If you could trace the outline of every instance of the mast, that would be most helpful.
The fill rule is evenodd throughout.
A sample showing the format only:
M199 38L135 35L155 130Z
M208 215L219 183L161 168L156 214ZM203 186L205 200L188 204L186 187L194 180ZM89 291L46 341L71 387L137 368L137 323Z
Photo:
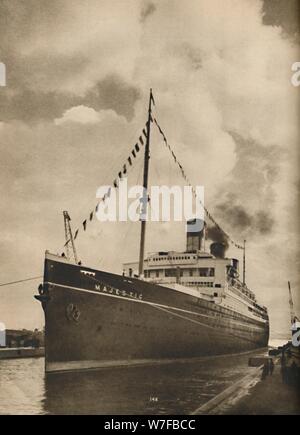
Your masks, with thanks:
M292 294L290 281L288 281L289 297L290 312L291 320L291 324L293 325L295 321L296 317L295 315L293 299Z
M148 112L147 131L147 135L145 148L144 159L143 189L143 194L141 212L141 233L140 242L139 265L139 276L143 276L144 266L144 256L145 246L146 224L148 200L148 186L149 170L150 148L150 132L151 120L152 104L154 101L152 93L152 89L150 89L149 104Z
M63 212L64 220L65 238L66 244L66 255L68 259L70 258L69 241L69 234L68 227L69 219L70 219L69 215L67 211L65 211Z
M243 286L247 285L246 284L246 240L244 240L243 253Z

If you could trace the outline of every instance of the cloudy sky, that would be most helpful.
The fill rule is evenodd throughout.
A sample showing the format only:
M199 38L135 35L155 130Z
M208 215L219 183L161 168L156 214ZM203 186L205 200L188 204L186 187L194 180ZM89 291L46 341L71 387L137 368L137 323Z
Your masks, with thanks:
M44 251L60 252L64 242L62 210L69 210L74 230L86 218L95 205L97 187L112 182L122 167L146 120L149 88L153 87L156 103L156 115L193 183L205 187L205 203L224 228L238 243L247 238L247 282L270 312L273 335L289 330L287 280L291 280L299 313L299 234L298 202L300 183L298 172L299 156L299 89L291 85L291 64L299 60L299 1L285 0L152 0L51 0L0 0L0 60L7 66L7 86L0 88L1 215L0 238L1 283L42 274ZM78 239L77 248L83 264L120 272L122 262L137 259L139 226L131 224L106 224L95 222ZM0 319L9 327L43 327L43 317L39 304L33 299L38 282L0 288ZM150 179L153 183L179 184L180 177L158 134L153 132ZM151 224L148 231L147 250L184 249L184 225ZM128 179L129 183L141 182L142 164L141 155ZM230 247L229 255L240 257L240 251Z

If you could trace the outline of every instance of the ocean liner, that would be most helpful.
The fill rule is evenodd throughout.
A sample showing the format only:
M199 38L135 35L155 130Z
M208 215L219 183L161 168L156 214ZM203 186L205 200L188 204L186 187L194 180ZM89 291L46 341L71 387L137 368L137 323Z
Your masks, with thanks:
M267 309L258 303L254 294L245 283L245 265L243 269L243 280L239 278L239 260L226 257L226 244L216 241L211 244L208 253L205 247L205 224L196 231L194 225L199 223L196 218L187 223L186 246L182 252L158 252L145 255L146 219L141 219L141 233L139 262L125 264L121 275L86 267L77 261L72 261L68 255L55 255L46 251L43 282L39 287L39 295L34 296L41 302L45 316L45 372L58 372L128 365L148 364L178 359L242 352L267 346L269 337L269 323ZM147 194L148 184L149 155L153 97L151 91L145 132L143 186ZM148 200L142 202L142 216L146 215ZM70 229L70 239L74 249L74 240Z

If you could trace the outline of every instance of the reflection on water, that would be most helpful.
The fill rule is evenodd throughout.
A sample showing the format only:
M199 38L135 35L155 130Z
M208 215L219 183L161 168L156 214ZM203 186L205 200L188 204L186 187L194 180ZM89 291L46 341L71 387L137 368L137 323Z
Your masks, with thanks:
M28 414L172 414L188 414L200 406L242 376L246 375L248 369L247 364L250 354L230 357L205 358L188 362L149 367L110 369L81 373L73 373L44 375L44 359L37 359L0 361L0 414L7 414L23 413Z
M45 396L44 367L44 362L42 358L38 359L26 359L0 360L0 414L37 414L43 412L43 404Z

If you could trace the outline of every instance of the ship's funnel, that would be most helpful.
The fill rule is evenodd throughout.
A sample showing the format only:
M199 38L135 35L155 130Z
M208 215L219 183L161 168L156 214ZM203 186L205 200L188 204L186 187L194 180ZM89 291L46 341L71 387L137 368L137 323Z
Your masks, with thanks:
M187 239L186 252L195 252L202 249L202 242L204 235L204 228L205 224L203 220L194 218L196 219L187 220Z
M210 245L210 250L211 254L217 258L225 258L225 254L227 247L224 243L219 242L215 242Z

